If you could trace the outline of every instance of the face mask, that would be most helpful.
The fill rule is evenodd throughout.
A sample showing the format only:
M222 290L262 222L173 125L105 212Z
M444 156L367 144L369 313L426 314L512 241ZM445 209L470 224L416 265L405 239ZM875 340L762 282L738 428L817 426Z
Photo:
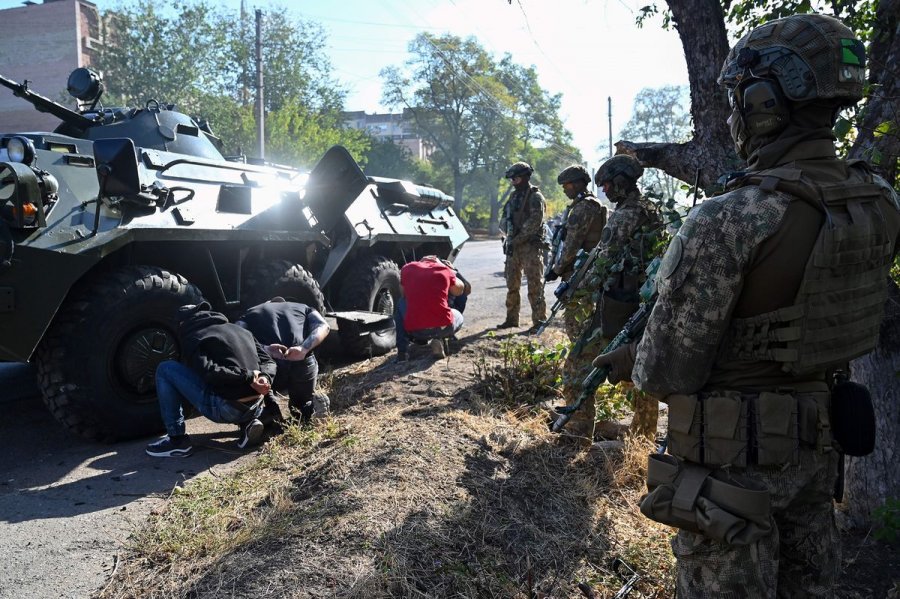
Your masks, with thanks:
M747 142L747 133L740 113L736 105L732 110L732 112L727 121L732 139L735 145L735 150L739 157L745 160L748 158L746 146Z

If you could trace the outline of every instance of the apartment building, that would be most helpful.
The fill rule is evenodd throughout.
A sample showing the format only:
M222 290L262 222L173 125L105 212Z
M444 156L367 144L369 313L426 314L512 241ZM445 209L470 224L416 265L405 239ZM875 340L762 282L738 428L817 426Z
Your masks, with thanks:
M67 77L76 68L90 65L99 45L100 19L96 5L85 0L45 0L41 3L26 1L22 6L0 10L0 25L2 32L0 39L0 75L19 82L27 79L32 90L74 109L76 105L66 92ZM0 132L52 130L59 124L59 119L49 114L37 112L31 105L16 97L6 87L0 87Z
M368 114L363 111L343 112L344 122L351 128L367 131L372 137L382 140L387 139L408 149L414 159L428 160L435 149L431 145L414 133L412 126L412 118L407 111L400 113L382 113Z

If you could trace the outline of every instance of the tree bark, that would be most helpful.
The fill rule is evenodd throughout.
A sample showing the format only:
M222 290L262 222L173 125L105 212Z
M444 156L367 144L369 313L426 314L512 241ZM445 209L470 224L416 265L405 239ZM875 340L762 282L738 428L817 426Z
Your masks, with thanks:
M874 453L866 457L846 457L844 508L839 514L842 525L849 527L864 527L870 524L873 510L883 504L886 498L900 498L900 470L897 466L896 458L900 449L900 387L897 383L897 376L900 371L900 292L895 284L891 284L885 318L881 326L878 345L874 351L853 361L851 365L852 379L867 386L872 396L876 417L876 441Z
M713 0L668 0L674 23L681 39L688 68L694 137L687 143L638 143L625 140L616 143L617 152L632 155L644 165L660 169L678 179L693 184L698 169L700 169L700 187L711 190L720 175L727 170L738 170L742 165L735 153L726 121L730 113L726 98L716 82L729 49L721 3Z
M869 86L872 91L866 102L856 140L850 153L851 157L868 159L888 182L896 184L900 154L900 81L897 68L900 63L900 0L880 0L873 29L873 38L868 48ZM885 123L893 123L893 130L884 134L876 136L876 128Z
M900 372L900 293L892 283L877 346L873 352L854 361L851 368L853 379L865 385L871 391L877 421L876 444L873 454L862 458L847 458L845 466L845 504L839 518L846 527L864 527L870 525L873 510L883 504L887 498L900 497L900 470L894 461L900 450L900 388L897 377ZM900 151L900 133L897 129L900 99L900 80L896 66L900 63L900 0L881 0L876 13L872 40L868 49L869 84L872 91L866 102L856 140L850 152L851 157L867 159L888 182L896 184ZM893 123L894 130L876 137L875 129L884 123ZM878 154L882 156L878 162L871 160Z
M502 205L506 200L510 194L512 187L508 187L501 199L498 195L497 191L492 192L490 208L489 235L494 236L499 233L499 219L500 209Z

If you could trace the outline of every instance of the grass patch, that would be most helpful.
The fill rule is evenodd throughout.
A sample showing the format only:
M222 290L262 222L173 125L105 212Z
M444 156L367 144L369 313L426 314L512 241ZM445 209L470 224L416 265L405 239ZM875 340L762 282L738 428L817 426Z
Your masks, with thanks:
M129 551L102 597L459 597L484 598L579 597L578 583L589 585L600 596L612 596L623 584L611 568L613 558L621 558L643 575L633 596L668 596L672 585L672 560L667 540L672 530L645 519L637 509L649 445L630 439L623 450L604 457L563 444L546 430L536 405L554 389L560 361L534 347L503 347L489 341L449 360L435 363L425 370L375 361L366 371L343 371L328 378L333 405L343 406L336 417L305 428L291 427L263 447L257 459L226 477L204 476L182 486L133 538ZM521 384L507 389L499 379L480 378L478 373L516 377L520 368L528 374Z

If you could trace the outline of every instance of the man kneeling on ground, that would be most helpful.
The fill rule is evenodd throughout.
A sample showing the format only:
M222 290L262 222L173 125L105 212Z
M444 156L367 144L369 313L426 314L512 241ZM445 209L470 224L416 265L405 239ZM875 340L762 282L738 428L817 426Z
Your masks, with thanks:
M329 334L330 328L319 312L306 304L287 301L277 295L269 301L248 309L236 323L250 331L275 361L278 366L273 388L279 391L287 390L289 398L289 408L293 416L309 421L315 410L318 416L327 413L329 400L324 393L315 393L318 370L318 365L312 350L322 343ZM280 414L273 400L270 409Z
M237 424L241 430L237 445L242 449L258 444L262 438L265 428L259 418L264 406L263 398L270 390L276 371L276 365L250 331L229 322L224 314L212 311L209 303L182 306L177 313L179 343L181 348L181 361L168 360L160 363L156 371L156 387L162 419L167 433L165 437L147 446L146 454L156 457L185 457L192 453L191 441L185 430L183 407L186 402L192 405L204 416L215 422Z
M467 296L472 286L454 268L451 263L430 255L419 260L407 263L401 270L401 285L404 297L399 300L395 314L395 324L397 335L398 361L405 361L407 357L409 339L428 340L433 356L440 358L444 357L443 339L450 337L460 330L464 321L461 311L450 307L448 298L452 297Z

